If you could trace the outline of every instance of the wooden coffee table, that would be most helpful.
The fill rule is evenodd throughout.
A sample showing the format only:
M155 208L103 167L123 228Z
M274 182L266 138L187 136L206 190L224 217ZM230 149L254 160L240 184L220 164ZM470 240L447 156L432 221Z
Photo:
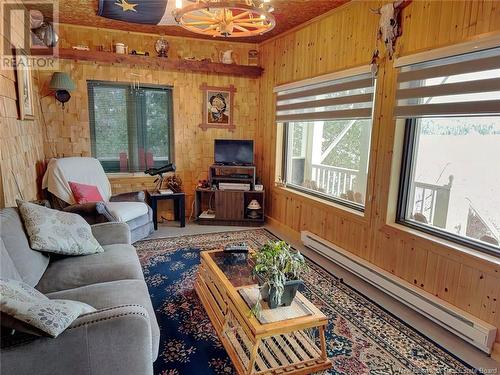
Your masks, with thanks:
M309 315L265 324L261 324L257 318L250 313L250 308L239 293L239 289L255 284L251 274L251 261L239 258L235 261L232 255L217 250L201 252L201 263L196 282L195 289L220 339L239 374L308 374L330 368L332 365L326 354L325 331L328 320L326 316L301 294L297 292L297 297L310 311Z

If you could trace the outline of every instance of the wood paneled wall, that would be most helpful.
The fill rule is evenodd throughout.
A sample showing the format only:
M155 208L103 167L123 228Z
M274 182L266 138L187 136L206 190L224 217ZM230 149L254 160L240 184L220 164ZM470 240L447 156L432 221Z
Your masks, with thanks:
M45 143L45 157L89 156L91 152L88 110L87 80L96 80L130 82L137 80L144 84L173 85L175 161L180 176L183 180L187 197L186 207L189 214L193 199L194 188L198 180L207 178L208 167L213 163L213 140L219 138L254 139L257 126L259 99L259 79L211 74L153 70L121 64L113 65L81 61L61 60L59 70L67 72L78 87L71 93L72 97L63 110L51 94L42 99L44 116L47 123L47 139ZM234 113L236 128L234 132L218 129L209 129L205 131L198 127L202 120L202 92L199 87L204 81L210 86L224 86L234 85L237 89L234 105ZM155 42L160 36L64 25L60 25L60 47L67 47L84 43L92 48L107 41L118 41L128 44L130 48L153 51ZM170 55L182 52L199 57L209 57L218 50L232 48L241 55L247 56L249 51L256 45L205 41L191 39L167 38L172 48ZM114 192L121 192L153 187L153 177L112 176L111 180ZM45 96L51 76L51 72L41 72L41 90ZM161 202L168 206L169 202Z
M35 110L35 121L20 121L17 102L17 81L15 71L11 70L0 70L0 207L16 205L15 198L23 198L28 200L37 198L40 169L39 165L43 162L44 157L43 146L43 127L40 121L40 111L38 89L38 80L36 72L32 72L33 78L33 95ZM22 22L13 21L14 28L13 32L23 36ZM0 29L0 37L4 44L8 42ZM0 21L5 16L1 14Z
M259 127L257 131L257 143L260 157L258 161L265 185L270 194L268 211L271 219L294 233L304 230L308 230L330 241L411 283L498 327L497 343L500 343L500 260L485 260L423 235L390 225L387 208L392 201L389 190L396 132L396 123L392 115L396 84L396 71L391 60L381 58L371 148L366 212L363 216L282 188L274 186L276 166L277 133L273 88L278 85L370 63L372 53L376 45L375 40L378 18L368 10L378 7L382 2L354 1L303 27L260 45L265 72L261 80L261 99ZM399 39L396 54L402 56L459 42L485 33L500 33L500 1L449 1L415 0L403 10L403 36Z

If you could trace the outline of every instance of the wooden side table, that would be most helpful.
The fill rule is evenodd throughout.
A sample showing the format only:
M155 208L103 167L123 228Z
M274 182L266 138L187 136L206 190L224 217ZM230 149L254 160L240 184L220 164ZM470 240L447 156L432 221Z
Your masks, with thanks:
M185 227L185 193L161 194L155 191L151 191L147 190L149 200L153 213L153 217L154 229L157 230L158 228L158 224L157 209L158 201L165 200L174 200L174 220L175 220L180 222L180 227Z

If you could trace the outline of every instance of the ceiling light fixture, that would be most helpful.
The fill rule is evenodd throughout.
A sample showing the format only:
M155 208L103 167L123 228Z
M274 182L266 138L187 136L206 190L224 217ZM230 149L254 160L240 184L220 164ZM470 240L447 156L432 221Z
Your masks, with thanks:
M269 0L245 0L235 1L213 0L197 0L188 5L182 6L182 1L178 0L176 3L176 8L173 12L176 22L182 27L194 33L216 37L247 37L261 35L271 30L275 27L276 22L272 13L274 9L271 5Z

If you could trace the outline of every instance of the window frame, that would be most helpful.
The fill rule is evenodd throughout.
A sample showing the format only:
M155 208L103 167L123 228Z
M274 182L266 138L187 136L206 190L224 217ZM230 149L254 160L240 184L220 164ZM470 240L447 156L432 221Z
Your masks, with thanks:
M304 188L304 187L287 182L288 168L289 167L288 160L288 151L289 153L288 144L289 126L290 122L282 122L283 129L282 134L282 155L281 178L287 189L288 188L297 191L310 196L324 200L327 202L338 204L347 208L352 209L359 212L364 213L366 209L366 199L364 206L358 205L346 200ZM371 151L371 147L370 145L369 154ZM371 119L372 123L373 128L373 119Z
M98 80L87 80L87 84L88 104L91 149L91 155L99 161L103 167L107 174L121 174L125 173L130 174L141 172L128 170L125 172L119 171L120 160L114 161L100 160L96 154L96 148L95 141L96 137L95 120L95 115L91 115L94 111L94 95L91 95L92 89L97 86L104 86L112 88L129 88L134 84L130 82L121 82ZM174 134L174 111L173 86L169 85L145 84L140 83L139 89L153 89L166 91L170 91L171 103L170 104L171 110L168 115L168 121L170 125L168 128L168 137L169 141L168 150L168 161L158 160L153 162L153 167L157 168L169 163L174 163L174 158L175 154L174 149L175 145ZM141 109L140 114L141 122L144 118L144 108ZM126 91L126 95L130 95L130 91ZM114 171L106 171L108 169L112 169ZM144 123L141 127L145 127Z
M404 138L403 143L401 166L397 200L396 213L396 223L431 235L461 245L498 257L500 257L500 250L491 245L477 241L467 237L458 235L432 226L418 223L407 219L408 209L408 205L411 187L411 177L414 158L416 135L418 128L418 118L408 118L405 122Z

